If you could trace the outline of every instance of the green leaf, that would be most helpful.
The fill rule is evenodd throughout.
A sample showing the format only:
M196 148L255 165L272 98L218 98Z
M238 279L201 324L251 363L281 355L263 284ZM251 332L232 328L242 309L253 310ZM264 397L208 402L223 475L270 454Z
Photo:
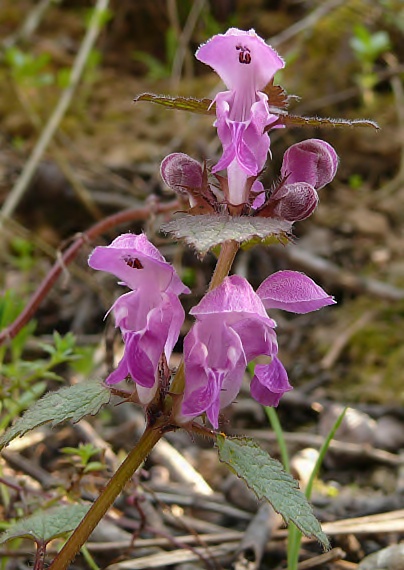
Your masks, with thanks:
M109 402L110 396L110 390L104 385L97 381L88 381L58 390L47 394L37 402L20 418L10 427L0 439L0 449L9 443L18 436L22 436L27 432L46 423L51 423L52 427L68 420L75 422L90 414L95 415L101 407Z
M15 538L29 538L39 543L46 543L57 537L75 529L81 521L89 509L91 505L77 504L71 504L40 511L24 519L19 520L0 535L0 544Z
M164 232L172 234L176 239L182 239L189 245L202 255L206 254L211 248L228 240L235 240L241 243L251 240L254 237L264 239L273 236L279 239L284 238L291 231L292 223L274 219L245 216L234 217L226 215L201 215L193 216L188 214L184 214L165 224L163 224L161 228Z
M210 99L206 98L202 99L198 99L189 97L172 97L164 95L158 95L150 93L143 93L134 98L134 102L147 101L161 105L167 108L172 109L194 112L195 113L210 115L215 115L215 106Z
M226 463L234 473L245 481L250 489L252 489L259 499L263 498L270 502L276 512L280 513L287 524L292 522L307 536L316 538L325 548L329 548L329 541L321 529L319 521L315 518L311 507L303 493L299 490L297 481L289 474L285 472L280 462L273 459L252 440L248 438L230 438L223 435L217 435L217 442L220 461Z

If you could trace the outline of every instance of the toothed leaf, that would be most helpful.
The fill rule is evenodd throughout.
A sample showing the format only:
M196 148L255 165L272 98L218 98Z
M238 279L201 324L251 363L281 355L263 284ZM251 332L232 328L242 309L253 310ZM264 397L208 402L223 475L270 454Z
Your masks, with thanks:
M23 435L27 432L44 424L49 422L53 426L68 420L76 422L88 415L95 415L101 407L109 402L110 396L110 390L106 386L99 382L93 381L88 381L48 393L27 410L24 415L20 418L4 433L0 439L0 449L9 443L15 438Z
M291 230L292 226L290 222L274 219L243 216L233 217L226 215L201 215L195 216L184 214L163 225L161 229L178 239L182 239L202 255L206 254L210 249L228 240L235 240L241 243L257 238L264 240L271 236L283 240Z
M220 461L226 463L235 474L246 482L249 488L253 490L259 500L265 499L272 505L276 512L280 513L287 524L293 522L307 537L315 537L326 549L330 546L327 537L322 530L319 522L314 515L311 507L304 494L299 490L297 481L289 474L285 472L280 462L272 458L252 440L248 438L232 438L222 435L218 435L216 440Z
M46 543L55 538L69 532L75 529L81 521L89 509L91 505L75 504L71 504L40 511L11 525L5 532L0 535L0 544L15 538L29 538L39 543Z
M326 127L371 127L378 130L379 126L375 122L370 120L354 119L355 120L314 117L303 117L286 114L282 114L279 118L279 122L287 126L296 127L303 126Z
M134 98L134 102L145 101L156 103L170 109L194 112L195 113L209 115L215 115L215 105L212 105L212 100L208 99L209 98L200 99L189 97L173 97L165 95L158 95L150 93L144 93Z

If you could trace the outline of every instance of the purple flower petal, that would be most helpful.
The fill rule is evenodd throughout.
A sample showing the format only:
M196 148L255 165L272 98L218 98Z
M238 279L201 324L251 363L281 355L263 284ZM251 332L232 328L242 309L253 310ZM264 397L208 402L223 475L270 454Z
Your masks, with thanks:
M256 209L260 208L265 202L266 197L264 188L262 182L258 180L256 180L253 184L251 188L251 198L252 206L255 210Z
M232 325L233 330L238 334L241 340L246 357L247 363L261 355L273 356L277 353L278 349L276 334L274 330L275 323L270 318L262 319L256 318L243 319L237 322Z
M129 376L129 372L127 364L127 360L124 356L119 363L117 367L107 378L105 382L109 385L113 385L120 382L124 380Z
M251 396L263 405L276 407L284 393L293 389L288 380L287 372L277 357L274 357L271 363L267 365L256 365L254 378L252 379L250 387Z
M269 276L260 286L257 291L258 295L267 309L276 308L300 314L310 312L335 303L333 297L329 295L311 279L302 273L294 271L280 271Z
M163 351L168 361L179 335L185 314L177 295L190 291L183 284L172 266L168 264L158 250L150 243L145 235L124 234L112 242L110 246L96 248L88 260L91 267L108 271L124 281L133 290L119 297L112 307L115 318L115 325L120 328L125 345L124 355L117 368L107 379L107 383L114 384L130 375L137 385L139 400L145 404L150 402L156 392L158 383L157 370Z
M225 278L223 282L217 287L205 295L198 305L191 309L190 314L200 317L213 313L219 313L223 315L223 319L226 313L232 313L234 314L241 313L246 315L251 314L268 319L265 308L260 299L246 279L237 275L233 275ZM276 324L272 320L273 326Z
M293 145L284 154L281 172L282 176L287 178L287 184L291 184L297 182L306 182L318 190L333 180L337 170L338 164L338 157L332 146L326 142L318 139L309 139Z
M244 31L231 27L225 34L216 35L198 49L195 55L197 59L210 66L216 71L230 90L238 90L241 98L243 93L250 98L250 108L255 99L253 92L262 90L269 82L277 71L284 67L284 61L265 41L256 34L254 30ZM246 120L239 117L243 115L243 105L241 104L236 120Z
M240 388L246 363L241 342L237 334L219 317L215 315L209 315L203 320L196 323L186 337L184 341L184 352L186 383L181 413L186 417L195 417L203 412L207 413L209 420L216 429L218 425L218 415L220 408L227 406L236 396ZM220 337L220 343L216 341Z
M113 274L123 281L126 285L132 289L156 287L160 291L170 290L176 294L189 293L189 289L182 283L172 266L168 264L155 246L147 239L146 235L123 234L117 238L108 246L100 246L95 248L88 260L89 266L97 270L102 270Z

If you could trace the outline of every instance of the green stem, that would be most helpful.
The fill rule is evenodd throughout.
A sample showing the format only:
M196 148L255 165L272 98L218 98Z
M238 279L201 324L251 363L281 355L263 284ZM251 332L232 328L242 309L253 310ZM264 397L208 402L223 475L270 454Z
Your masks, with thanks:
M272 428L275 433L276 437L279 447L284 468L286 472L290 473L290 465L289 456L282 428L276 411L274 407L265 406L264 408Z
M234 259L239 248L239 244L233 240L229 240L222 244L219 256L209 287L208 291L212 290L222 283L225 277L228 275L233 263Z
M222 244L218 260L207 291L210 291L222 283L224 279L228 274L232 266L235 257L239 248L239 244L233 240L229 240ZM182 361L172 382L170 392L174 394L182 394L185 387L185 376L184 363Z
M125 485L153 448L162 436L162 430L156 429L146 428L136 447L132 450L113 476L76 529L55 558L49 568L49 570L66 570L71 562L77 554L97 525L123 489Z
M309 478L305 491L305 495L309 501L310 500L314 482L322 465L330 444L334 437L344 418L347 408L345 408L332 427L320 449L318 458ZM291 524L289 527L288 536L288 570L295 570L298 566L300 547L302 537L302 533L295 525Z

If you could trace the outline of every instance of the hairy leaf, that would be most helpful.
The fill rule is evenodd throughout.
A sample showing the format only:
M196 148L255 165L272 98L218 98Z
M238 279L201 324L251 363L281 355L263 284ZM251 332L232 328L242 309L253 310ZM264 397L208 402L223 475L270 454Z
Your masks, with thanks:
M355 119L351 120L347 119L314 117L303 117L295 115L290 115L286 110L288 103L288 96L282 87L274 85L271 83L265 87L264 91L269 97L268 101L271 113L279 116L278 121L275 123L293 127L307 126L322 127L371 127L377 130L379 129L378 124L371 120ZM150 93L143 93L134 98L134 102L147 101L158 104L170 109L183 110L206 115L215 115L216 111L215 103L210 99L206 98L200 99L189 97L173 97L165 95L158 95ZM275 124L271 124L264 130L271 130Z
M287 114L283 114L278 119L279 123L289 126L294 127L304 126L325 127L372 127L378 131L379 127L375 121L358 119L353 120L343 119L338 119L315 117L303 117Z
M215 115L215 104L212 105L212 100L206 98L200 99L189 97L173 97L165 95L158 95L150 93L143 93L134 98L134 102L147 101L158 104L170 109L182 110L207 115Z
M163 225L161 229L165 232L171 234L177 239L183 239L189 245L195 248L200 254L204 255L212 248L217 245L229 240L235 240L241 243L251 240L253 238L259 238L263 240L271 236L281 240L291 231L292 223L280 220L245 216L235 217L224 215L202 215L194 216L185 214L178 217Z
M315 517L305 495L299 490L297 481L289 474L285 472L280 462L273 459L252 440L248 438L230 438L223 435L217 435L217 442L220 461L226 463L236 475L243 479L254 492L259 500L263 498L270 502L276 512L281 514L286 523L292 522L307 536L315 537L325 548L329 548L329 541L321 529L320 523Z
M30 538L39 543L46 543L55 538L75 529L88 511L91 505L77 504L69 504L45 510L40 511L11 525L5 532L0 535L0 544L15 538Z
M50 423L54 426L65 421L70 420L74 422L78 421L87 415L95 415L101 407L109 402L110 396L110 390L106 386L99 382L95 381L86 382L63 388L57 391L49 393L39 400L20 418L6 431L0 439L0 449L9 443L18 436L22 436L27 432L46 423Z

